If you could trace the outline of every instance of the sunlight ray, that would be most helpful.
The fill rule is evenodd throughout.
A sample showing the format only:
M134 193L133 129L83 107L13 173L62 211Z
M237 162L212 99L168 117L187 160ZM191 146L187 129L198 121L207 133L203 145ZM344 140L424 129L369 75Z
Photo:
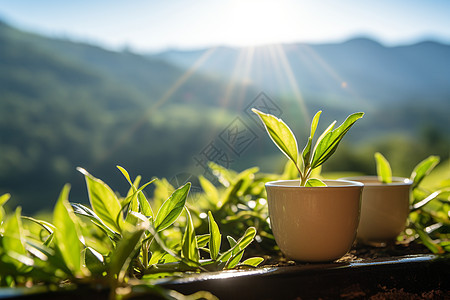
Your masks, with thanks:
M303 117L306 126L310 126L309 125L311 118L309 114L304 100L296 81L296 79L282 46L276 44L274 47L276 54L279 58L283 69L287 77L289 83L294 94L295 99L297 104L299 104Z
M129 140L130 136L146 122L152 114L156 113L159 108L168 101L173 94L209 59L214 52L216 51L217 47L211 48L203 54L202 54L200 58L196 60L194 64L182 74L166 92L154 103L148 108L144 112L140 118L126 131L122 135L118 137L115 143L103 157L99 160L99 164L100 163L105 160Z

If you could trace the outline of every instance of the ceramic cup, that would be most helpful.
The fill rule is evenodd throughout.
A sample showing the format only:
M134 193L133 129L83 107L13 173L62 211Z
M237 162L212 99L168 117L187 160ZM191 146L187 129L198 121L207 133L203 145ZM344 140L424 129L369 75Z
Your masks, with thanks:
M327 187L299 187L299 180L283 180L266 183L269 213L271 226L277 244L286 257L294 260L308 262L320 262L333 261L342 257L350 250L355 239L359 220L361 194L363 187L363 183L341 180L325 180Z
M411 179L399 177L393 177L392 183L386 184L381 183L376 176L360 176L358 177L347 177L341 179L357 181L364 184L364 188L362 197L361 214L357 237L360 242L377 245L382 245L390 241L394 241L399 234L404 230L410 210L409 205L410 190L412 183Z

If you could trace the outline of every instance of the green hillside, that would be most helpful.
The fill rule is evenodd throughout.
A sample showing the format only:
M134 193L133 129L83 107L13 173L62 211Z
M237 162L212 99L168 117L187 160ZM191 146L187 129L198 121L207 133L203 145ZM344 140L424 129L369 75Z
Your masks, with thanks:
M270 81L264 87L209 75L187 67L177 66L168 58L146 56L128 52L117 52L90 45L67 40L49 38L21 31L0 22L0 194L7 192L12 194L12 203L21 203L26 214L52 207L63 184L72 183L72 202L83 202L87 201L83 177L74 169L79 165L114 186L122 187L124 194L128 185L114 166L122 165L134 175L140 174L147 178L154 176L172 178L179 175L200 174L204 171L199 160L208 158L231 168L240 169L256 165L261 166L264 171L279 171L284 162L266 135L247 113L248 107L259 94L270 89ZM374 170L373 151L381 151L392 161L393 169L400 175L410 172L410 168L427 155L432 153L447 157L450 144L447 127L435 124L448 124L448 105L418 101L411 105L393 105L386 110L374 103L365 106L366 116L346 138L325 171L342 170L370 173ZM343 106L342 95L326 93L305 93L305 103L308 114L323 108L323 125L337 119L340 123L348 113L362 109L351 101ZM279 106L281 114L300 138L306 136L305 128L304 107L287 94L268 93L268 99ZM241 140L236 137L236 130L248 129L248 135ZM234 138L240 148L232 148L228 143Z
M134 54L112 52L93 46L46 38L16 30L4 24L0 24L0 119L0 193L9 192L13 194L13 201L25 203L24 210L31 211L52 206L63 184L69 182L74 186L72 194L74 198L85 199L82 176L75 171L76 166L81 166L108 180L120 183L124 182L115 169L115 164L120 164L135 172L150 177L155 175L170 177L192 165L192 157L206 145L214 134L226 126L233 115L210 108L206 104L217 100L224 92L225 86L219 82L196 75L189 79L171 95L164 95L178 79L183 77L184 71L161 61L152 61Z

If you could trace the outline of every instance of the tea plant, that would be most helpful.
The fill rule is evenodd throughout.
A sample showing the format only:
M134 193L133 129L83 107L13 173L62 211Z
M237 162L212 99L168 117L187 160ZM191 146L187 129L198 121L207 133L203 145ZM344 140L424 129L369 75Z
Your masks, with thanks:
M317 112L312 121L309 138L301 154L298 152L298 145L295 136L287 124L280 119L270 114L267 114L253 108L252 111L257 114L264 125L267 132L274 143L294 164L297 169L300 176L300 186L323 186L326 184L319 179L310 178L312 171L322 165L336 150L341 140L355 122L365 114L361 112L352 114L337 128L333 130L336 120L320 135L315 144L314 149L312 146L314 137L322 111Z
M229 269L239 266L257 266L264 260L258 256L241 262L245 249L253 240L256 234L256 228L248 227L237 241L228 235L229 248L221 244L221 232L211 213L208 213L208 234L196 235L191 214L185 203L192 184L188 183L174 190L171 194L160 206L155 214L143 190L155 180L150 181L140 186L140 176L133 181L125 169L118 167L131 186L126 197L121 197L102 181L96 178L83 169L78 169L85 177L89 197L90 207L82 204L70 204L68 200L70 185L65 185L53 210L53 223L22 216L20 207L12 214L6 215L2 206L11 197L7 194L0 197L0 285L10 287L43 283L52 284L99 284L111 292L110 298L114 299L119 294L130 293L134 287L145 287L146 291L165 297L176 295L175 291L167 291L151 284L151 279L187 271L196 272ZM173 225L185 211L185 226L177 228L181 235L171 235ZM41 227L39 234L33 234L24 228L23 221L35 223ZM139 280L136 284L128 285L131 280ZM202 297L209 296L203 292ZM200 253L205 253L206 259Z
M450 252L449 230L450 226L449 214L450 208L450 184L444 182L436 190L430 190L420 185L422 182L439 163L440 159L438 156L430 156L416 165L411 174L410 178L412 182L409 221L409 227L406 231L410 237L414 238L418 237L427 248L434 253L439 253ZM374 154L377 167L377 174L380 181L387 184L392 182L392 171L389 162L380 152Z

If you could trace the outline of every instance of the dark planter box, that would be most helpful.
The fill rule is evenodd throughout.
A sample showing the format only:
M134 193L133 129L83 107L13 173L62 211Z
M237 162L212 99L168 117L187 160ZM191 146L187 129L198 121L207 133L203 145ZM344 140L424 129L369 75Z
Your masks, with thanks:
M372 297L376 299L450 299L449 287L450 283L450 255L441 255L423 254L374 259L358 260L342 263L316 264L301 264L292 266L274 267L266 267L248 270L235 270L211 273L194 274L174 279L162 279L156 282L160 286L178 291L184 294L191 294L201 290L209 291L220 299L354 299L366 299ZM85 300L92 299L99 300L108 298L108 290L101 291L85 288L81 288L71 291L47 292L30 295L26 295L19 289L8 289L0 290L0 299L68 299ZM132 299L154 299L154 296L143 294L132 297Z

